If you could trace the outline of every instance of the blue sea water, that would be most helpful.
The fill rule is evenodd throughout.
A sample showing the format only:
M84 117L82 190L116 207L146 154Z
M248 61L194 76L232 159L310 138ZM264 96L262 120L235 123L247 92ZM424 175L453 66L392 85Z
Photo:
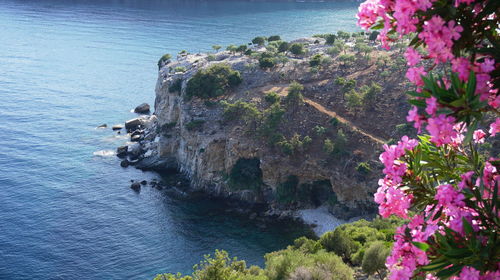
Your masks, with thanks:
M218 203L207 201L182 201L171 198L159 191L146 188L138 194L129 189L130 179L150 179L158 175L119 167L117 158L107 153L127 140L108 129L95 129L102 123L112 125L133 117L130 109L142 102L153 104L158 58L165 53L176 53L183 49L193 52L210 51L212 44L224 45L245 43L255 36L279 34L286 39L321 33L356 30L354 15L358 4L353 2L317 3L220 1L102 0L0 0L0 279L150 279L160 272L190 272L192 265L217 248L227 250L252 264L263 264L263 253L283 248L303 232L299 229L277 226L261 229L246 219L226 214Z

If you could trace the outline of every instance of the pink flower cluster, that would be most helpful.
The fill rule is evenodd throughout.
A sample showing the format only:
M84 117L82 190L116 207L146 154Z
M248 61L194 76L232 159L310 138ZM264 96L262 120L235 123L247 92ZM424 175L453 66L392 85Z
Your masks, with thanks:
M460 80L466 83L472 70L476 73L476 94L480 95L482 101L488 101L488 104L494 108L500 108L500 96L497 91L492 89L490 73L495 69L495 60L487 57L479 57L476 61L463 57L455 57L452 52L454 42L460 38L463 28L453 20L447 21L435 14L429 19L423 22L419 31L418 38L422 41L430 59L436 64L451 62L453 72L457 73ZM431 9L435 0L368 0L360 5L357 16L359 25L367 30L379 22L383 23L383 28L378 38L387 49L390 40L387 36L389 31L394 30L401 35L415 32L420 23L420 12L425 12ZM415 107L410 110L407 120L411 122L415 122L414 126L420 131L425 122L429 122L428 130L433 137L432 141L438 145L449 144L451 137L457 133L452 130L452 120L442 116L435 117L436 100L431 103L427 102L426 112L431 115L429 119L420 115ZM404 54L409 68L406 74L407 78L418 87L424 86L422 78L427 72L424 66L417 66L422 60L422 56L416 49L409 47ZM468 5L472 4L474 0L457 0L453 3L458 7L463 4ZM477 15L483 6L478 6L473 9ZM493 130L490 134L494 135L497 130ZM443 132L437 131L444 128Z
M414 139L409 139L406 135L395 145L384 145L384 151L380 156L380 160L385 166L383 171L386 175L384 179L379 180L379 187L374 197L375 202L379 204L379 212L382 217L388 217L393 214L404 218L408 218L408 210L411 204L411 195L407 194L399 188L399 184L403 181L403 177L407 170L407 164L399 159L405 155L407 150L413 150L418 145L418 141Z
M500 177L493 158L486 162L481 174L476 174L472 171L461 174L461 182L449 181L437 186L433 204L427 206L421 214L409 218L408 210L412 205L414 198L406 182L413 174L405 161L405 155L418 145L418 141L404 137L395 145L384 145L384 151L380 156L385 177L379 181L379 187L374 197L375 202L379 204L379 212L382 217L387 217L393 214L410 220L409 224L397 228L393 250L386 263L390 271L390 279L411 279L417 268L429 262L426 253L415 246L412 242L426 242L437 232L443 232L445 227L456 232L458 238L469 238L465 235L463 221L466 220L472 227L473 231L479 234L488 227L481 224L478 213L485 206L480 203L476 205L466 200L463 190L467 188L471 189L484 188L484 197L491 197L493 188L500 185ZM468 83L472 70L475 74L476 86L475 93L493 109L500 109L500 96L493 86L491 74L498 66L493 58L485 56L469 57L454 56L457 52L455 42L461 39L465 27L461 19L453 20L446 16L440 17L433 6L436 0L369 0L360 5L357 17L359 25L367 30L376 25L382 28L378 37L383 47L388 48L392 39L387 35L394 30L401 36L417 31L422 48L408 48L404 54L409 68L405 76L417 87L417 92L423 92L424 81L422 77L427 75L429 65L422 63L424 59L430 59L433 63L432 67L441 64L446 68L451 63L451 69L462 83ZM431 136L430 140L436 147L447 146L459 152L465 151L460 147L467 131L466 124L458 122L455 117L442 113L445 109L454 109L450 104L431 96L419 99L426 102L421 110L414 105L408 113L407 122L413 122L419 133L424 126ZM500 270L483 273L472 267L465 266L458 275L450 279L500 279ZM466 16L478 17L485 4L472 0L453 0L453 6L473 11ZM473 132L474 143L483 144L488 135L485 131L478 129ZM489 136L494 136L500 132L500 117L489 126ZM444 79L438 86L449 90L452 79ZM427 274L424 279L437 279L433 274ZM421 180L417 177L412 179Z
M428 238L434 234L438 227L435 223L425 223L423 215L415 215L408 224L400 227L396 230L395 240L391 254L387 259L386 264L390 272L390 280L406 280L412 278L414 272L418 266L427 265L429 261L425 252L415 246L412 242L426 242ZM406 236L408 232L411 236Z

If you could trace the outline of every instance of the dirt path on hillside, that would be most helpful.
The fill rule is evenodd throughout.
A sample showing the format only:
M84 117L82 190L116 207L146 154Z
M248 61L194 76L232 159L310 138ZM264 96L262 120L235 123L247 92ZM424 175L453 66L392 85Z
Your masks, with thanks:
M355 125L350 121L337 114L336 112L329 110L322 105L310 99L304 97L304 101L313 107L320 112L327 115L331 117L335 117L338 121L345 125L349 127L354 131L364 136L369 138L373 141L379 144L384 144L386 141L367 132L363 130ZM281 96L286 96L288 92L287 91L289 84L280 84L276 85L265 86L261 88L260 87L260 91L264 93L275 92Z

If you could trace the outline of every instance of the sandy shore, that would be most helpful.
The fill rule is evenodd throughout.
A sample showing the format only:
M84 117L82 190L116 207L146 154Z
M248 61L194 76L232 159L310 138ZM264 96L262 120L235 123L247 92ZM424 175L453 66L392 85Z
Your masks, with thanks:
M318 237L322 235L326 232L334 230L338 226L342 224L352 222L360 219L364 217L358 217L347 220L338 219L328 212L327 206L322 206L315 209L306 209L297 211L297 216L302 219L304 223L313 226L313 230Z

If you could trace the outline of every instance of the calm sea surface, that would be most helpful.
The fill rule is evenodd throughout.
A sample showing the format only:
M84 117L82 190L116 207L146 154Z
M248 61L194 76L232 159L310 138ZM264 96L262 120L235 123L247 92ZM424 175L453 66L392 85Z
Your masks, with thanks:
M183 49L193 52L209 51L214 43L223 45L245 43L255 36L279 34L288 39L319 33L354 30L356 3L291 3L279 2L120 0L40 0L24 1L0 0L0 279L150 279L158 272L190 272L192 265L217 248L225 249L253 264L263 265L263 253L283 248L303 232L278 225L263 230L246 220L226 214L217 203L206 201L181 201L173 199L156 190L146 189L138 194L129 189L130 179L152 179L156 174L119 168L117 158L107 153L126 140L107 130L94 129L101 123L112 125L135 116L129 110L141 102L153 103L158 58L165 53L176 53Z

